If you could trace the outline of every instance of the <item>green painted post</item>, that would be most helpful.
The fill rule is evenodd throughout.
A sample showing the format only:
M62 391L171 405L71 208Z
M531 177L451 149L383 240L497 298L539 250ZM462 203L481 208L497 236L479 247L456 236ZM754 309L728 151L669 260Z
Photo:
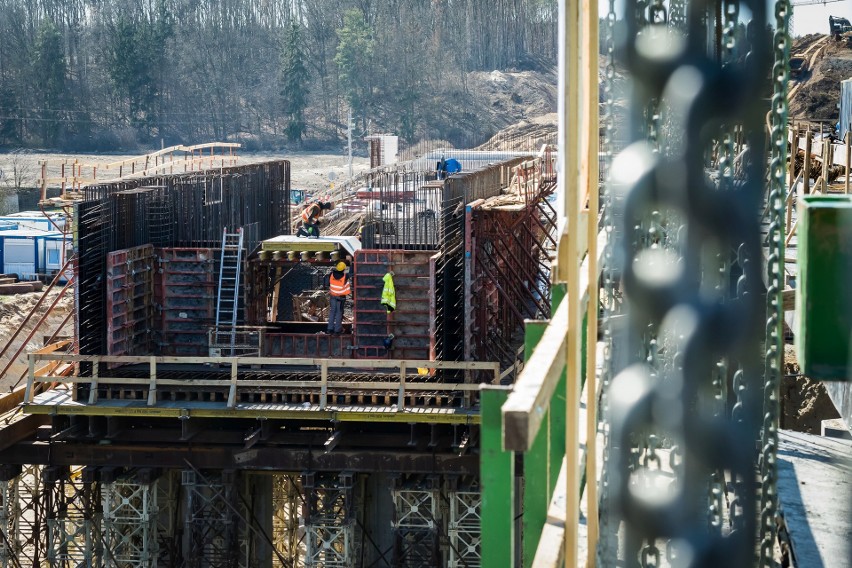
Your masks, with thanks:
M481 508L481 538L482 566L495 567L512 567L514 560L514 525L515 521L514 500L514 489L515 477L513 452L502 451L502 417L501 408L507 399L509 393L508 389L484 387L481 392L481 441L480 470L482 503Z
M549 416L550 441L549 478L549 497L553 495L561 468L562 462L565 455L566 393L566 373L564 369L551 401ZM567 294L567 287L564 283L552 286L552 309L554 312Z
M531 566L539 543L541 532L546 521L549 503L555 489L565 452L565 414L566 378L564 370L551 400L550 407L543 420L542 427L530 450L524 454L524 485L522 527L522 554L523 566L527 568ZM542 337L549 321L527 321L526 325L525 346L525 359L529 359L535 347ZM555 311L566 296L567 288L563 283L552 286L552 310Z
M523 481L524 485L522 521L522 561L525 568L532 566L541 533L547 518L547 512L552 491L549 478L551 470L549 462L551 456L549 451L551 430L548 410L543 419L542 426L529 451L525 452L523 458ZM549 322L528 320L525 324L525 360L529 360L535 347L540 341Z
M852 273L852 199L848 196L811 196L803 196L799 201L798 250L798 279L796 297L798 328L795 336L798 359L803 374L815 380L850 380L851 364L850 337L852 333L852 295L849 291L849 278Z
M566 397L566 374L564 370L551 400L549 415L549 438L550 442L549 473L549 499L553 495L565 455Z
M551 289L551 306L552 312L555 312L561 302L567 295L567 284L554 284Z

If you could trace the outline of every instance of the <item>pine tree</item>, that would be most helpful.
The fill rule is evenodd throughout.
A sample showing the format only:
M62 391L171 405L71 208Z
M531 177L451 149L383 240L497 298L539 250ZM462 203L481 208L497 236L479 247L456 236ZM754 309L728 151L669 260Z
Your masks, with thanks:
M5 146L12 146L20 143L20 138L18 133L20 121L16 119L17 110L19 106L14 90L7 85L2 85L0 88L0 147Z
M127 104L131 124L138 132L143 139L150 137L153 129L159 125L160 106L162 91L162 69L166 62L166 43L174 34L172 15L163 1L158 4L157 18L152 20L141 19L137 20L122 16L112 30L109 48L109 71L116 92L121 100Z
M280 80L280 93L283 103L283 111L286 117L285 133L289 141L300 141L306 130L306 126L303 114L307 105L308 83L308 74L301 45L301 36L298 24L293 23L287 31L282 53L282 60Z
M52 146L57 145L65 91L66 66L62 35L56 25L52 21L46 20L40 26L36 39L33 55L33 67L35 91L40 107L39 111L41 139L43 145Z
M360 10L352 9L345 12L343 20L343 27L337 31L339 41L336 54L334 59L339 69L341 82L347 101L352 109L354 116L359 117L365 122L364 112L369 104L371 92L370 81L373 72L372 63L375 43L371 33L371 29Z

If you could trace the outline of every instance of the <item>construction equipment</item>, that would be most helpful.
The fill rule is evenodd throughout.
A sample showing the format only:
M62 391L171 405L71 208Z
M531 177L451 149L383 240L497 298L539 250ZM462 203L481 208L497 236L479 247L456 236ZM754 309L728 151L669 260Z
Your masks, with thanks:
M807 72L809 68L808 60L805 54L799 53L790 57L790 73L791 77L798 77Z
M830 35L838 41L840 38L841 34L852 31L852 25L849 20L849 19L841 17L829 16Z

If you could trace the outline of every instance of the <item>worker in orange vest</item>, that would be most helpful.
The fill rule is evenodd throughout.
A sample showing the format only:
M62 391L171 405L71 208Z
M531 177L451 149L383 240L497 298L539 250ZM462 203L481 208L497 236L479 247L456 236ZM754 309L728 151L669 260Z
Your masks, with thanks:
M304 237L320 237L320 232L319 228L320 222L320 217L322 217L324 211L333 209L333 204L330 202L313 201L304 208L301 213L301 225L297 232L297 236Z
M343 334L342 322L344 310L347 297L351 294L351 287L350 278L346 271L347 267L346 262L340 261L326 277L326 284L329 288L330 298L329 318L326 333L331 334Z

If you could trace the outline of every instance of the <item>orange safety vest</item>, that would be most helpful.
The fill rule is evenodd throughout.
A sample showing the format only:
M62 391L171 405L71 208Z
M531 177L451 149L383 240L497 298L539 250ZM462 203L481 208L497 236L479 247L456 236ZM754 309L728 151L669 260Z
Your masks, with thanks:
M309 223L314 218L318 218L321 213L321 208L317 203L312 203L303 209L301 213L301 218L304 223Z
M349 279L345 274L338 279L333 276L330 276L330 292L332 296L340 297L349 295L351 291Z

